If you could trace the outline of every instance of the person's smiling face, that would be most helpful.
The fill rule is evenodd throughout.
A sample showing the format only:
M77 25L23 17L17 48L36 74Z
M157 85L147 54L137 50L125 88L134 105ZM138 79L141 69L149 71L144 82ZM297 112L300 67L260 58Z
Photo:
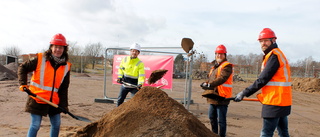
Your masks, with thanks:
M51 47L52 55L56 57L59 57L59 59L62 55L64 51L64 46L56 45L52 45Z

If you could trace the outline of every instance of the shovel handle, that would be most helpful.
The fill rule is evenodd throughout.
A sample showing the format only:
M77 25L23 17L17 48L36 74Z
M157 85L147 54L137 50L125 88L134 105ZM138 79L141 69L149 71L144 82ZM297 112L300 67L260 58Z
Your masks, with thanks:
M260 101L257 99L247 98L243 98L243 101ZM234 97L230 98L226 98L225 100L234 100L236 98Z
M243 98L244 101L260 101L257 99L247 98Z
M29 95L37 98L41 100L42 101L43 101L52 106L56 108L59 108L59 106L45 99L40 96L38 96L30 91L30 90L24 87L24 91L28 93Z
M73 115L72 113L61 107L56 104L53 103L35 94L31 92L28 88L24 87L23 90L29 95L37 98L41 100L42 101L43 101L52 106L59 109L64 113L69 115L73 118L77 120L88 122L92 123L91 122L89 119L82 117Z

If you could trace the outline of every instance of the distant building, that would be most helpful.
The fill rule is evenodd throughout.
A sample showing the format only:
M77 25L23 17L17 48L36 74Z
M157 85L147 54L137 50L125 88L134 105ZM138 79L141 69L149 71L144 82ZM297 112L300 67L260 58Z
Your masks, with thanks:
M6 64L13 63L11 62L16 62L17 64L18 60L18 57L17 56L7 55L6 56Z

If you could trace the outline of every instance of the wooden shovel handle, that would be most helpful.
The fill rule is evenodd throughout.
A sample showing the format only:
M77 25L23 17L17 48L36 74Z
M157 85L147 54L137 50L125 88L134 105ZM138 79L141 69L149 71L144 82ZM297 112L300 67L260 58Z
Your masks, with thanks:
M244 101L260 101L257 99L247 98L243 98Z
M56 108L59 108L59 106L45 99L40 96L36 96L36 98L40 99L40 100L45 102L50 105Z
M52 106L56 108L59 108L59 106L45 99L40 96L37 95L33 93L28 89L24 87L24 90L27 94L28 92L28 95L35 97L41 100L42 101L43 101Z

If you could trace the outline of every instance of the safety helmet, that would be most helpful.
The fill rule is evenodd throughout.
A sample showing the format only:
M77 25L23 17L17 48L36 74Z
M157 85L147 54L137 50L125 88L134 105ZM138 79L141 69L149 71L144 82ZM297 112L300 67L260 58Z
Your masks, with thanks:
M221 44L217 46L215 52L216 53L227 53L226 47L223 45Z
M140 51L141 49L140 45L136 43L135 43L130 46L130 50L133 49Z
M62 34L58 33L59 34L55 34L52 38L50 42L50 44L64 46L68 46L66 42L66 40L64 36Z
M277 38L274 32L275 31L273 31L269 28L265 28L260 32L258 40L272 38Z

